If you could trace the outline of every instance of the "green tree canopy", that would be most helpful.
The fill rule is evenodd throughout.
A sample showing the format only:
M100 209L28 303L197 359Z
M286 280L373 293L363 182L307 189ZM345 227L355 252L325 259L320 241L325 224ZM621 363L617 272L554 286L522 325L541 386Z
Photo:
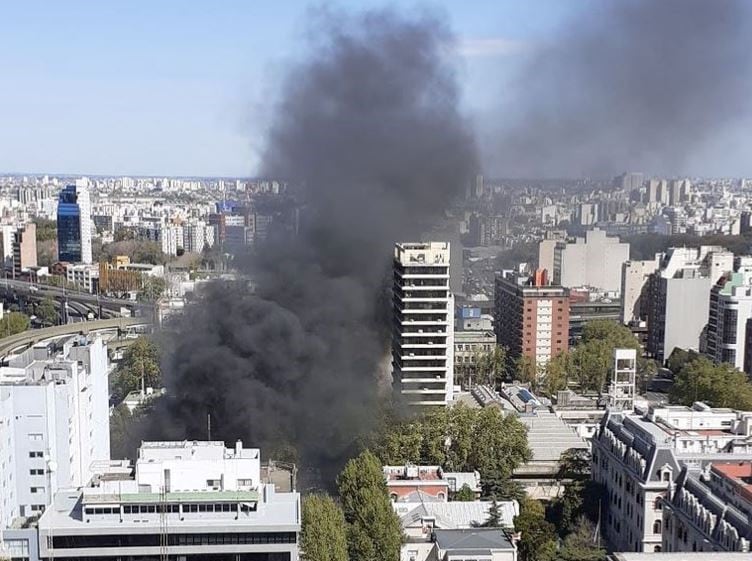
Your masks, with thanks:
M341 509L329 495L315 493L304 498L302 508L302 524L300 542L301 552L305 561L348 561L348 554L345 519Z
M690 405L696 401L702 401L713 407L727 407L744 410L752 410L752 387L746 374L737 370L731 365L727 363L715 364L706 357L697 357L686 362L679 372L670 391L671 402L686 405Z
M499 409L492 407L476 409L460 404L451 408L436 410L414 419L401 422L388 419L373 445L374 452L385 465L401 465L406 463L439 465L450 471L478 471L483 479L488 476L507 478L519 464L530 459L531 453L527 444L527 428L513 415L504 416Z
M506 376L508 359L506 348L500 345L494 345L491 351L483 352L479 352L474 358L475 368L477 372L476 377L477 382L494 387L498 386L500 382L504 380Z
M0 338L9 336L24 332L30 328L30 317L20 312L6 312L0 322Z
M141 387L142 376L144 381L144 387L162 388L160 362L160 354L157 345L149 338L142 336L135 340L125 351L123 359L118 365L111 379L111 391L115 402L119 402L126 397L128 393Z
M545 519L545 510L542 504L538 501L525 497L520 504L520 514L514 518L515 530L521 533L521 538L518 544L518 549L521 561L553 561L556 557L556 527Z
M138 300L144 302L154 302L162 296L166 288L166 282L163 278L150 276L146 276L141 289L138 294Z
M348 462L337 479L344 517L347 524L348 547L350 559L361 561L399 561L403 537L400 519L394 511L391 504L383 474L381 463L370 451L366 450Z
M484 527L491 527L495 528L501 526L502 518L502 514L498 503L496 497L492 497L492 502L488 513L488 517L483 524Z
M454 501L463 502L471 502L475 501L476 497L475 493L466 483L454 494L453 499Z
M667 363L667 367L674 374L678 374L687 363L701 356L700 354L693 350L685 350L678 347L675 347L669 356Z
M57 226L56 221L47 219L41 217L37 217L32 220L36 226L36 238L37 242L57 240Z
M561 561L605 561L606 557L606 551L599 545L595 527L593 523L584 517L580 517L576 522L572 530L565 538L557 557Z
M49 297L47 297L36 305L35 313L40 321L45 325L50 326L58 323L58 313L53 300Z

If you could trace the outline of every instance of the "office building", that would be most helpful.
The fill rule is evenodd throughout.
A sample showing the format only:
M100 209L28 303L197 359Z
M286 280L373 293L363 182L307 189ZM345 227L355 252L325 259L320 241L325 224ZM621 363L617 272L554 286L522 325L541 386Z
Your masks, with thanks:
M418 243L398 243L395 247L394 257L392 366L395 389L408 404L418 406L444 406L452 401L454 381L454 302L449 287L450 244L446 242L422 242Z
M707 463L700 469L684 466L676 482L671 484L663 504L662 535L662 552L710 552L714 551L751 553L752 531L752 461L737 462L717 461Z
M508 356L513 359L525 356L532 358L538 366L545 365L551 358L568 349L569 333L569 302L567 289L560 286L548 285L546 270L539 270L531 277L506 271L496 277L495 284L495 330L497 343L507 348Z
M89 293L93 293L98 292L99 272L99 265L78 263L77 264L69 263L65 266L66 272L66 278L67 282L75 285Z
M588 287L608 292L618 293L621 289L621 275L622 265L629 260L629 244L620 242L618 238L608 237L604 231L596 228L587 232L585 238L577 238L573 243L561 242L556 244L554 251L553 283L567 288Z
M695 403L692 407L680 406L655 406L642 413L608 410L604 416L597 434L592 440L592 479L604 485L607 506L602 514L602 530L616 551L661 551L663 547L663 515L664 501L685 465L701 468L709 463L721 461L750 463L752 459L752 412L741 412L728 409L713 409L702 403Z
M17 278L30 269L37 266L36 224L32 223L28 223L14 233L12 250L13 254L13 277Z
M659 259L657 257L651 260L635 261L626 261L622 267L621 296L621 320L625 325L647 319L648 301L647 288L650 276L658 269Z
M705 354L712 360L719 363L726 362L743 371L745 364L746 336L747 322L752 316L752 272L748 271L728 272L711 288L709 298L709 313L705 339Z
M85 185L76 183L76 185L69 185L60 191L57 214L58 260L67 262L92 264L91 230L91 208L88 189Z
M660 255L659 269L650 276L648 288L649 297L647 350L653 357L662 362L667 360L674 348L700 350L700 337L709 319L709 297L712 286L735 266L733 254L718 246L703 246L699 248L672 248L666 253Z
M456 379L461 374L467 380L468 384L473 381L473 378L476 373L477 363L479 357L492 352L496 345L496 337L493 331L489 330L487 331L456 331L454 335L454 370Z
M100 337L90 339L83 336L75 336L64 340L39 344L9 359L8 366L0 367L0 434L3 444L0 448L0 480L0 518L7 526L40 514L50 503L54 492L60 488L84 485L91 477L91 465L93 461L110 459L109 426L108 361L106 348Z
M143 442L134 468L126 461L100 462L91 481L85 487L58 491L52 508L47 509L39 521L40 556L44 559L155 559L162 558L190 560L245 561L297 561L300 524L300 498L297 492L277 492L274 485L261 481L260 450L244 447L239 441L233 449L227 449L223 442L185 441L181 442Z

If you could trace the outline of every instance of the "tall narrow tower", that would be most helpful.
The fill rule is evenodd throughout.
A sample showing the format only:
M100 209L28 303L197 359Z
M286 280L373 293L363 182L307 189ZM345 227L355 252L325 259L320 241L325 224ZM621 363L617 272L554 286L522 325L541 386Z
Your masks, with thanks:
M611 383L609 387L608 398L609 407L624 411L630 412L634 410L634 404L636 381L636 371L637 355L635 349L617 349L614 349L614 363Z
M408 404L415 406L446 406L453 398L454 309L453 298L449 285L450 244L446 242L429 242L425 243L398 243L395 247L394 259L392 364L394 387Z

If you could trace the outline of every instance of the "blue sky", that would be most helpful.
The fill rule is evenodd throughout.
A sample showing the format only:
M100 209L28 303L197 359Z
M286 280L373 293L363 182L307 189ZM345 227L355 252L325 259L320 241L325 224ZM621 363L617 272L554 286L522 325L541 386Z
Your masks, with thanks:
M107 174L252 176L257 162L255 149L263 139L265 116L287 62L303 55L306 15L323 4L298 1L235 1L141 0L115 2L51 1L43 2L3 2L0 7L0 172L34 172ZM463 48L459 63L465 105L469 112L481 109L499 95L506 75L514 66L520 48L543 40L575 8L584 4L557 0L522 2L511 0L447 0L419 4L445 13ZM350 11L385 5L372 0L338 4Z

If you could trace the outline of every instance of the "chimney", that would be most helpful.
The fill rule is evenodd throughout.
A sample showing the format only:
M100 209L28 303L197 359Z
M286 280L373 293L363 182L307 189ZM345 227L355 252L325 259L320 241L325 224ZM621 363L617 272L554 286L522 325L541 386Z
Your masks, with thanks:
M243 446L242 442L239 438L236 442L235 447L235 451L237 457L241 456Z

